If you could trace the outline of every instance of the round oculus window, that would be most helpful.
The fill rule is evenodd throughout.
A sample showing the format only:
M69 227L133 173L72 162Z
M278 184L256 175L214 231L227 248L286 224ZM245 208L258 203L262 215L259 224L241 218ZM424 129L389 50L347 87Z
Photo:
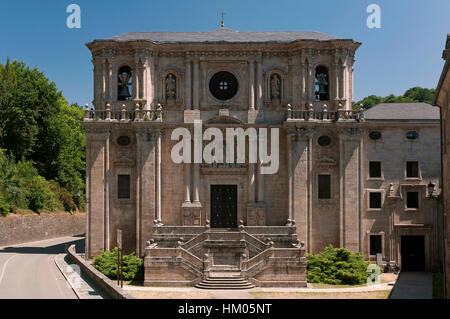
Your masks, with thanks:
M325 147L325 146L329 146L331 143L331 138L328 136L321 136L320 138L319 136L318 143L319 145Z
M238 90L238 82L235 76L229 72L222 71L213 75L209 83L209 88L212 95L216 98L220 100L228 100L234 97Z
M122 146L126 146L130 144L131 143L131 139L127 136L121 136L117 139L117 143Z

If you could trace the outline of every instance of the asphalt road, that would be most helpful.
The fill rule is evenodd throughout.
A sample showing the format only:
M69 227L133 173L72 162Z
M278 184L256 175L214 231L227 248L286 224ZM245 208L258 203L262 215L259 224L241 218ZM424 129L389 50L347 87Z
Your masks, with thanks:
M76 244L77 252L83 252L84 248L84 237L66 237L28 243L0 248L0 299L73 299L77 298L72 289L68 286L64 277L55 264L54 259L57 254L64 253L66 244Z

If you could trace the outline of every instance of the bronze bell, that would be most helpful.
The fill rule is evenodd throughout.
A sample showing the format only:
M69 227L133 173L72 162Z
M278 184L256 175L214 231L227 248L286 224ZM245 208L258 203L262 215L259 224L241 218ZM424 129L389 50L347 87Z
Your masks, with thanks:
M131 97L129 90L127 85L123 85L123 84L119 86L119 90L118 97L119 100L125 100L130 97Z

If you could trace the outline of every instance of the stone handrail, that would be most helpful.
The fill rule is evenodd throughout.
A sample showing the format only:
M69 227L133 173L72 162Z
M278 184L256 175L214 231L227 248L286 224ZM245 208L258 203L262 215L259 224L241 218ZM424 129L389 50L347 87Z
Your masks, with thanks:
M347 121L351 120L356 121L364 121L364 115L363 111L355 110L322 111L310 110L291 110L293 109L287 111L287 120L290 121L294 120L315 121Z
M184 250L189 250L198 245L202 243L207 237L206 233L205 232L200 234L183 244L182 243L182 248L186 249Z
M179 253L178 257L180 257L187 261L196 267L199 271L203 270L203 261L196 256L192 254L186 250L180 247L178 247Z
M263 242L254 236L246 232L244 232L245 236L245 239L248 243L257 248L261 251L265 250L267 247L267 245Z
M199 272L202 272L203 268L203 261L197 257L181 247L175 248L146 248L146 257L156 260L161 259L170 259L174 261L179 258Z
M258 265L262 263L271 256L273 255L273 252L274 248L268 248L252 258L241 262L241 267L242 271L248 272L249 271Z
M137 110L131 111L124 109L117 111L113 111L108 109L104 110L85 109L84 114L84 121L117 121L121 122L138 121L151 122L158 121L162 121L163 115L163 110Z

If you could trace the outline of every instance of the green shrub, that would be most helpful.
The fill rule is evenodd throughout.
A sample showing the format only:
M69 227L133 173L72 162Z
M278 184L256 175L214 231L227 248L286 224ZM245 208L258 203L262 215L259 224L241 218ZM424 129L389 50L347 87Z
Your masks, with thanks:
M0 190L0 216L5 216L10 212L12 208L10 204L8 202L5 197Z
M77 206L74 201L71 194L64 188L60 186L57 182L51 181L49 185L52 192L54 193L56 201L57 201L60 207L59 208L63 209L66 211L71 212L76 210Z
M28 203L29 208L36 212L40 212L43 210L54 211L57 206L55 200L55 195L50 188L49 182L44 179L44 178L40 176L35 176L31 181L28 188L28 192L27 196L29 205Z
M369 262L364 261L363 256L359 253L354 253L348 250L341 248L333 248L330 244L322 253L308 256L307 271L307 281L311 283L320 283L338 285L356 285L365 283L370 273L366 272Z
M94 258L93 263L96 269L97 269L109 278L112 279L117 279L118 253L118 249L115 247L113 251L105 251L101 253L98 257ZM125 255L123 257L123 274L124 280L130 281L137 280L142 280L144 272L143 264L143 260L137 257L133 254Z

